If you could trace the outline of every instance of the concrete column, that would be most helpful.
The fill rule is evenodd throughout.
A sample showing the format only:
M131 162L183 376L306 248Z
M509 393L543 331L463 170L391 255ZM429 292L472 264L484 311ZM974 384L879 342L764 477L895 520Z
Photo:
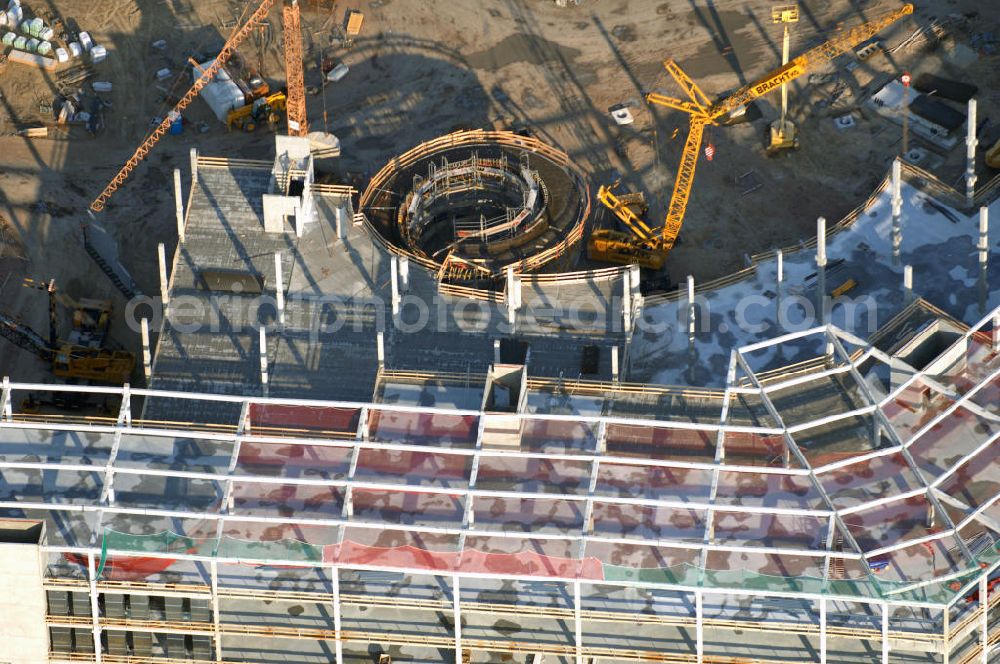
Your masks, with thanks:
M409 289L409 261L408 257L399 257L399 273L400 285L402 292L407 292Z
M377 340L377 352L378 364L380 369L384 367L385 356L384 339L384 333L380 331L377 334L376 342Z
M275 262L275 286L277 313L279 326L284 329L285 323L285 301L284 296L283 273L280 252L275 252L274 256Z
M198 183L198 152L197 148L190 148L190 162L192 177L192 189L197 181Z
M269 381L267 355L267 343L265 326L259 327L259 342L260 364L260 370L262 389L262 395L266 398L268 395L268 387Z
M637 296L641 295L640 288L641 271L639 265L633 265L629 265L630 281L633 299Z
M183 205L182 192L181 173L180 169L174 169L174 185L175 203L176 219L179 243L183 244L185 240L184 214Z
M826 219L820 216L817 220L817 246L816 255L817 277L817 290L816 305L821 325L826 323L825 309L826 287L825 268L827 263L826 246Z
M392 255L390 263L391 271L391 287L392 309L392 313L394 317L399 315L400 311L400 303L401 299L399 287L399 274L398 256Z
M993 314L992 324L993 330L993 350L996 352L1000 352L1000 312Z
M892 170L892 194L891 199L892 221L892 259L894 265L898 265L900 261L902 235L901 212L902 205L901 188L901 162L898 158L893 161Z
M987 303L989 287L988 280L988 260L989 248L988 225L988 208L984 206L980 208L979 227L979 241L978 245L979 255L979 279L978 277L979 303L980 313L985 315Z
M494 365L500 364L501 360L501 349L500 351L501 344L500 340L494 340Z
M169 296L166 261L165 248L164 243L158 243L158 254L159 274L162 306L164 310L165 314L169 305Z
M950 664L950 610L946 607L943 611L943 633L942 664Z
M141 328L142 351L144 375L148 384L151 377L151 356L149 332L148 319L143 317L140 322Z
M619 381L619 350L618 346L613 346L611 349L611 367L612 379L615 383Z
M337 239L343 241L346 236L346 213L341 214L339 211L335 215L335 230Z
M905 265L904 268L903 278L904 298L906 304L913 302L913 270L911 265Z
M967 152L966 183L966 202L967 206L972 207L974 203L975 186L977 178L975 171L975 153L978 143L976 136L977 119L976 116L976 99L970 99L968 103L967 124L967 138L966 142Z

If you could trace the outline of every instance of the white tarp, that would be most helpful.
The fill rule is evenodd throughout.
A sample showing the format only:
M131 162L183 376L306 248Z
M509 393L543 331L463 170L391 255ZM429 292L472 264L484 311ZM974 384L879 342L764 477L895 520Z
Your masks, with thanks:
M241 107L246 103L243 93L237 84L231 80L229 76L224 70L220 70L215 76L212 81L203 88L200 95L208 104L220 122L225 122L229 112L235 108ZM214 59L198 64L202 71L214 63ZM198 68L192 68L192 79L197 80L201 73Z

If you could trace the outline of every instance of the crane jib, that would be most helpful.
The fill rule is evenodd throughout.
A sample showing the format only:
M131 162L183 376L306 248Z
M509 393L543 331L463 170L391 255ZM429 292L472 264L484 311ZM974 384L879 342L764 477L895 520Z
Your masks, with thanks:
M806 70L804 66L793 61L781 69L772 76L765 80L753 85L752 90L755 97L761 96L782 85L804 74Z

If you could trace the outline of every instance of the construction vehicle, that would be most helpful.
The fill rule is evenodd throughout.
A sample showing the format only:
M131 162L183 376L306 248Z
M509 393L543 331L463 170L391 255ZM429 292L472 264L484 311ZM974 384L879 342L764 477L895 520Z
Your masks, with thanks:
M742 114L750 102L777 89L874 36L903 17L913 13L913 4L906 4L896 10L884 13L872 20L855 27L839 31L832 39L807 51L781 67L768 73L714 104L672 58L664 63L666 70L687 96L685 100L654 93L646 94L647 102L686 112L689 116L689 128L664 224L653 230L625 205L617 203L608 186L599 188L598 199L631 230L631 234L604 230L594 231L588 242L588 254L592 259L621 264L635 263L652 267L663 264L666 256L675 244L682 225L693 184L705 126L722 124Z
M244 40L253 33L266 18L277 0L261 0L257 8L242 24L235 27L225 44L209 66L197 70L201 73L191 87L136 149L134 153L90 205L90 211L101 212L113 194L123 185L130 175L169 130L174 121L191 103L205 86L210 83ZM297 0L287 0L283 10L285 61L288 86L287 97L288 131L290 135L303 136L308 132L306 113L300 18Z
M287 102L287 97L283 90L265 97L259 98L244 106L230 111L227 117L227 125L229 129L237 128L247 132L252 132L262 125L267 125L273 128L280 122L281 114L286 110Z
M21 347L52 363L53 374L62 378L117 384L123 384L128 381L135 366L135 355L126 351L105 348L112 309L110 301L84 299L77 301L57 293L54 281L42 282L25 280L24 286L45 291L48 295L48 339L43 337L28 326L0 313L0 335ZM72 329L67 338L60 341L57 334L58 320L57 304L60 300L73 308Z

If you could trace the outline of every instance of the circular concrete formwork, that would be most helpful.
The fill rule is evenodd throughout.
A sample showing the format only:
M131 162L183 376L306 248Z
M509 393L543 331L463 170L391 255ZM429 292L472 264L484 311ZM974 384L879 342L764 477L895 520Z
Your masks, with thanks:
M368 221L369 230L394 253L403 255L437 273L441 281L481 286L499 281L510 266L518 273L534 272L570 254L583 235L585 221L590 213L590 190L583 175L565 153L534 138L507 132L474 130L458 132L421 144L392 160L374 176L360 199L360 210Z

